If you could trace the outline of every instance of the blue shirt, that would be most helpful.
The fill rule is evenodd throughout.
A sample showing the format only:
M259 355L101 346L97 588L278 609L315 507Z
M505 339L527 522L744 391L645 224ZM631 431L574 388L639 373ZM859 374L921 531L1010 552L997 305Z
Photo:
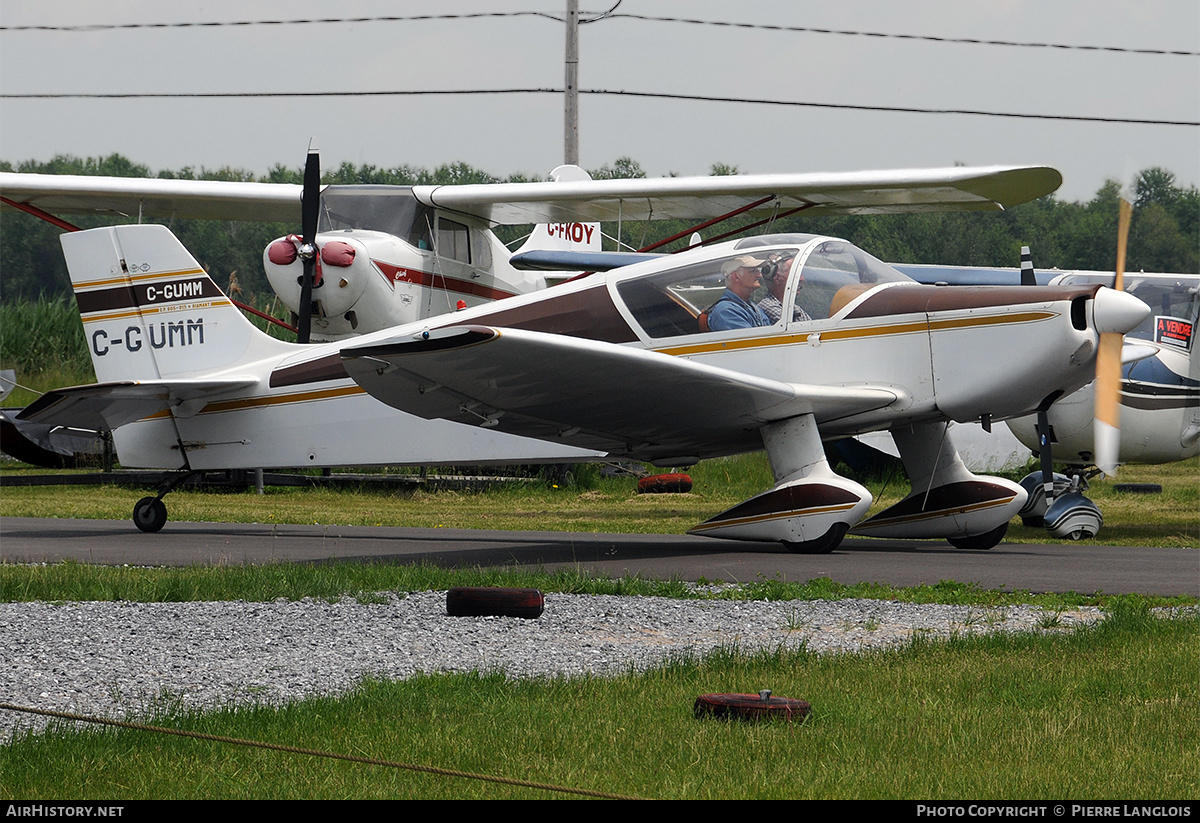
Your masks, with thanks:
M710 307L708 319L709 330L716 331L773 325L771 319L757 306L744 300L727 288L720 299Z

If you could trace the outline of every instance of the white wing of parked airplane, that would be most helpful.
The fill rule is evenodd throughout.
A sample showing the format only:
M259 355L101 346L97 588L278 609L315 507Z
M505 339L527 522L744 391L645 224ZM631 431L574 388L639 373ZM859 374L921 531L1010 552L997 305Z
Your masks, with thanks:
M804 385L759 377L643 349L524 329L460 326L429 331L426 335L345 348L340 352L348 374L369 393L384 402L426 418L440 418L622 455L630 450L676 465L758 446L764 423L812 413L818 423L888 406L907 395L898 387Z
M802 174L776 174L678 178L651 178L548 183L478 184L455 186L416 186L412 191L422 202L440 208L467 213L501 224L567 221L598 221L660 219L694 219L724 214L766 197L773 199L757 207L757 214L803 207L815 214L864 214L958 210L997 210L1051 193L1062 183L1059 171L1046 167L996 167Z
M413 186L412 193L425 205L472 215L499 224L510 224L659 219L691 219L717 216L765 199L754 211L760 214L801 208L814 214L912 212L955 210L997 210L1052 193L1061 183L1061 174L1050 167L993 166L886 171L564 181L429 186ZM301 186L292 184L0 173L0 194L6 208L19 203L53 213L90 213L165 218L170 217L299 222Z
M124 178L72 175L0 173L0 196L5 201L31 206L52 214L90 214L156 218L182 217L186 218L235 220L251 222L299 222L302 186L296 184L145 178ZM5 208L12 204L3 202Z

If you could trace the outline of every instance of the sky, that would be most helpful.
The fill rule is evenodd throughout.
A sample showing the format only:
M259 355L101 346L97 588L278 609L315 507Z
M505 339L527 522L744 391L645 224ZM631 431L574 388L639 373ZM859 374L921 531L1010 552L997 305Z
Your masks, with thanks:
M814 103L1200 122L1200 3L1190 0L989 0L981 3L958 0L746 0L622 0L609 17L581 25L579 88ZM363 92L563 87L564 25L545 16L415 21L48 31L13 30L18 26L247 21L539 11L562 18L567 0L345 0L335 4L305 0L198 0L187 4L140 0L3 0L0 11L0 93ZM326 169L342 163L426 167L461 161L500 177L518 173L541 178L563 160L563 100L558 94L524 95L83 99L0 99L0 159L14 163L68 154L89 158L119 153L154 170L234 167L262 175L275 164L299 167L314 135ZM1200 128L1194 125L1157 125L878 111L589 95L580 97L580 164L592 170L630 156L651 175L706 175L717 162L750 174L1001 164L1051 164L1065 176L1059 199L1088 201L1107 179L1125 179L1150 166L1166 167L1185 186L1200 184ZM761 26L822 28L891 34L1193 52L1191 56L954 43L766 29ZM750 28L630 19L622 14L747 24ZM582 0L584 19L605 13L617 0Z

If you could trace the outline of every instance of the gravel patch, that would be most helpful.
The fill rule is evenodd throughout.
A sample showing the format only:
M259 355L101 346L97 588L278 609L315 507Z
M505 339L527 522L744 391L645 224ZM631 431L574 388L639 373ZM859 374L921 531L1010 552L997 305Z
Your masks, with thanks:
M501 670L512 677L608 674L651 668L670 658L732 648L747 651L802 647L825 654L899 647L918 635L938 638L979 633L1062 630L1099 621L1102 612L1091 607L1059 613L1031 606L987 608L865 600L768 602L547 594L545 613L537 620L497 617L447 617L444 591L383 595L384 603L314 601L143 603L120 602L0 603L0 701L38 708L118 718L143 716L162 705L201 710L227 705L274 704L350 690L365 676L398 679L421 673ZM44 726L44 719L0 710L0 740L8 739L17 727Z

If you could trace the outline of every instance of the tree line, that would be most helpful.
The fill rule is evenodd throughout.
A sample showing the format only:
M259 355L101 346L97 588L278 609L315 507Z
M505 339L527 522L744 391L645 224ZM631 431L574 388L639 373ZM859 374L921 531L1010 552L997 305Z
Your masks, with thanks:
M798 215L773 222L769 231L826 234L848 239L889 262L972 266L1017 267L1021 245L1031 245L1036 268L1112 270L1115 262L1118 182L1109 180L1089 202L1064 202L1051 195L1002 212L952 212L929 214L806 217ZM1179 187L1172 172L1152 167L1138 174L1127 261L1128 271L1200 273L1200 193L1195 186ZM30 215L6 209L0 212L0 302L61 297L71 292L58 238L61 230ZM178 219L164 221L224 289L233 275L245 294L270 292L261 264L263 250L270 241L300 228L290 224ZM0 163L0 170L31 173L301 183L304 170L276 165L264 176L226 167L215 171L190 167L158 173L117 154L102 158L55 157L48 162ZM525 182L534 178L516 175L501 179L461 162L430 169L404 166L389 169L345 163L322 176L325 184L377 184L396 185ZM635 228L627 223L622 230L624 241L635 235L639 247L688 228L683 221L658 221ZM594 179L646 177L637 161L626 157L589 172ZM70 221L84 229L121 222L111 217L67 216ZM529 227L500 227L496 232L503 242L516 242ZM711 174L737 174L737 167L717 163Z

